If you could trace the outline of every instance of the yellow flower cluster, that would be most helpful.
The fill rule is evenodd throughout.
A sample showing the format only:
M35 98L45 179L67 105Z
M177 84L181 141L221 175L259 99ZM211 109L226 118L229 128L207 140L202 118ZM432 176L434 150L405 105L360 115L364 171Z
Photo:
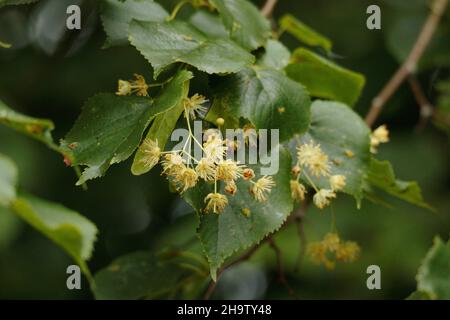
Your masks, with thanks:
M336 261L347 262L352 262L356 260L360 252L360 248L357 243L350 241L342 241L337 233L329 233L325 235L323 240L319 242L310 243L308 246L307 251L308 254L315 263L319 264L323 263L327 269L334 269Z
M202 117L206 114L207 110L207 107L203 105L208 101L204 96L197 94L189 98L186 98L184 101L185 116L188 120L189 118L193 120L198 116Z
M319 144L315 144L311 141L297 147L297 164L293 167L291 172L295 178L291 180L290 184L291 188L291 195L294 200L299 201L303 201L307 192L306 188L300 181L300 176L303 174L308 182L316 191L313 197L313 201L316 206L321 209L329 205L332 199L336 198L336 193L344 188L346 184L346 177L342 175L330 175L331 168L328 156L322 150ZM330 189L318 189L307 172L307 171L317 178L323 177L327 178L330 186Z
M208 100L197 94L184 100L184 112L189 131L189 137L183 149L164 152L160 149L157 140L146 138L140 147L142 157L139 162L149 170L161 161L163 172L179 192L182 193L196 186L200 179L210 183L214 183L214 192L207 195L204 200L206 206L204 211L218 214L224 211L229 202L227 196L218 192L218 183L223 182L225 192L233 197L238 191L236 181L242 179L250 183L249 192L257 202L266 202L275 182L271 176L264 176L255 181L255 174L252 169L246 167L231 159L225 159L230 143L222 139L218 131L209 129L204 134L204 142L200 143L192 133L189 121L207 110L203 105ZM193 157L190 152L191 143L195 143L203 150L203 157L198 160Z
M382 125L373 131L370 137L370 149L371 153L376 154L378 150L378 147L380 144L389 142L389 132L386 125Z
M138 74L134 74L135 80L128 80L130 81L123 80L119 80L118 83L118 90L115 95L123 96L132 95L130 94L136 93L137 96L148 96L148 90L149 86L146 82L144 77L143 76Z

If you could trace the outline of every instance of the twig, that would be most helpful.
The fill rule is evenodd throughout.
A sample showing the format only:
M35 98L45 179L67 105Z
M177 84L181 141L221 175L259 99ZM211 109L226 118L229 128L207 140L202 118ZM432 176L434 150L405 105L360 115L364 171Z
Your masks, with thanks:
M376 120L383 107L409 75L415 72L417 64L430 42L442 16L448 4L448 0L435 0L430 13L413 47L406 60L389 81L377 96L373 99L371 107L365 119L368 126L372 126Z
M218 281L224 271L233 266L249 259L260 247L264 242L265 244L266 239L264 239L258 244L254 246L250 249L243 255L232 262L226 266L218 270L217 275L216 281L211 280L206 291L204 295L204 300L209 300L211 297L216 287Z
M411 75L408 79L410 87L415 98L420 108L420 119L418 123L416 129L421 132L426 126L430 117L432 117L434 113L434 108L430 101L427 98L418 79Z
M277 262L278 278L278 279L282 285L283 284L287 290L290 296L291 296L295 299L299 299L298 298L294 291L289 284L285 276L284 271L282 257L282 253L280 249L276 244L272 237L271 236L268 240L270 247L274 250L276 257Z
M297 259L294 269L295 272L298 272L299 268L303 261L304 255L305 257L307 240L304 230L304 227L303 218L298 218L297 221L297 231L299 239L299 244L300 248Z
M261 10L261 14L266 17L267 17L271 16L276 5L278 0L266 0L266 2Z
M257 252L260 247L264 244L269 241L270 237L274 234L271 234L267 236L257 244L247 251L246 253L227 265L221 268L217 272L217 276L216 281L211 280L205 293L203 297L204 300L209 300L214 292L218 281L224 271L233 266L249 259L253 256L253 254ZM301 207L294 212L290 214L286 221L280 228L277 232L279 232L285 228L289 225L296 222L299 215L304 216L307 208L310 202L304 201Z

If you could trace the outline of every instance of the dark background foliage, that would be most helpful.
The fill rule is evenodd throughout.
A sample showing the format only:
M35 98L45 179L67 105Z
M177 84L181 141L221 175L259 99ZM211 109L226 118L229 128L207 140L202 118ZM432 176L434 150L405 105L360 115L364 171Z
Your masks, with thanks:
M435 234L447 239L450 228L449 165L449 141L447 136L430 125L420 133L415 130L420 110L405 84L386 107L379 122L388 124L391 130L391 142L380 149L379 158L392 161L399 178L417 180L422 187L426 199L437 209L435 213L393 200L394 208L388 208L364 202L360 211L355 208L354 199L342 196L336 203L337 225L343 238L357 241L362 247L361 259L350 265L340 265L333 271L314 265L306 257L298 270L294 270L299 251L297 232L294 225L275 238L282 249L288 280L300 298L362 298L379 299L404 298L415 289L415 273ZM0 50L0 98L13 108L36 117L51 118L56 124L55 137L61 138L74 122L84 101L96 93L115 91L118 78L129 79L135 71L151 78L150 65L131 47L102 48L105 38L94 3L89 3L83 17L83 31L76 35L64 31L65 10L56 10L68 1L44 0L38 5L0 8L0 38L15 45L13 49ZM91 181L87 192L75 186L76 177L71 169L65 167L61 157L29 139L0 126L0 152L11 156L19 166L21 186L23 190L63 204L84 214L99 226L100 234L90 266L94 272L110 263L112 259L135 250L160 248L162 244L180 241L194 235L196 222L191 209L176 196L169 193L166 182L155 172L139 177L130 175L130 160L112 168L104 179ZM330 38L334 44L335 62L366 75L367 83L356 109L361 115L365 114L372 99L399 65L386 45L390 30L389 21L395 18L394 11L406 1L412 6L418 1L315 0L293 1L280 0L275 12L277 18L287 11ZM66 266L73 263L61 249L20 221L12 219L0 223L0 298L92 298L86 282L81 291L68 291L65 286ZM287 292L276 280L276 266L273 252L265 247L249 261L227 271L219 283L216 298L289 298ZM318 240L329 228L329 213L308 210L304 228L308 240ZM435 102L434 84L448 75L448 70L439 64L421 72L420 77L429 98ZM369 31L365 26L367 5L378 3L382 9L382 31ZM372 264L380 265L382 272L382 290L369 291L366 287L366 267ZM204 90L205 79L195 79L192 92ZM281 39L293 50L297 45L296 40L285 34ZM410 19L411 28L417 28L421 21ZM163 5L170 9L176 1L165 1ZM188 9L181 12L188 16ZM444 20L447 25L449 13ZM255 1L259 6L264 1Z

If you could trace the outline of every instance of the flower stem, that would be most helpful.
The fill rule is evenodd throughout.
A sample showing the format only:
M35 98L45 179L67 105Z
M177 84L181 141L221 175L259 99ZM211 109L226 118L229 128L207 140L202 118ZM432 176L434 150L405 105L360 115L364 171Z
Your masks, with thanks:
M190 3L192 1L188 0L183 0L176 5L171 14L166 20L167 22L174 20L176 16L180 10L183 6Z

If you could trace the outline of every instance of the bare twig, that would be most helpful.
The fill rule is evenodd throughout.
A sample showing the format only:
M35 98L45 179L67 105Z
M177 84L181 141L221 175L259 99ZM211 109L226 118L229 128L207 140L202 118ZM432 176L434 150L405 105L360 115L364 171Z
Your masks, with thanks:
M417 64L430 42L442 16L448 4L448 0L435 0L432 7L429 15L423 26L421 31L412 49L403 65L399 68L389 81L377 96L373 99L371 107L365 119L368 126L372 126L376 120L383 107L409 75L415 72Z
M267 17L271 16L276 5L278 0L266 0L266 2L261 10L262 16L263 14L266 18Z
M306 252L307 239L304 231L304 227L303 218L298 218L297 223L297 231L299 239L299 244L300 248L295 266L294 270L296 273L299 269L302 263L305 256Z
M410 87L414 96L414 97L420 108L420 119L418 124L416 128L418 131L422 131L426 126L430 118L434 113L434 108L430 101L427 98L418 79L411 75L408 79Z
M284 271L282 257L282 253L280 249L276 244L272 237L271 236L268 240L270 246L274 251L276 256L277 264L278 275L278 279L283 286L285 287L289 294L291 296L295 299L299 299L298 298L294 291L289 284L285 276Z

